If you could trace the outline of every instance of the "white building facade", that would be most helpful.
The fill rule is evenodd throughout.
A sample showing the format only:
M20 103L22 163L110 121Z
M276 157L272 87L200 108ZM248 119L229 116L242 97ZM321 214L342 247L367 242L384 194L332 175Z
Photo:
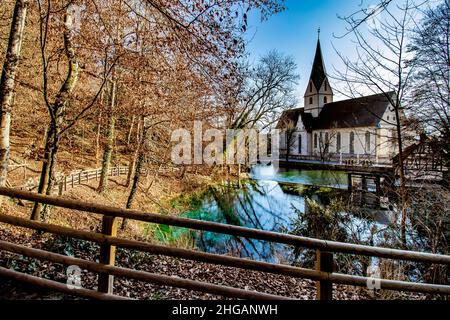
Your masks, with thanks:
M278 122L277 129L282 130L280 145L282 154L292 157L315 157L323 160L337 158L361 157L365 158L390 160L397 152L396 117L389 101L394 97L393 93L375 95L335 102L333 100L333 90L327 78L321 51L320 40L318 42L310 79L304 95L304 107L285 111Z

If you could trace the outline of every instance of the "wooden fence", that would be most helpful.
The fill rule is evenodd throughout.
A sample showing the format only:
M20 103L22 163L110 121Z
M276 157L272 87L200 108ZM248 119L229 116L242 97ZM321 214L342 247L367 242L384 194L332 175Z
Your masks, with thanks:
M99 274L98 291L79 288L71 290L64 284L1 268L0 275L47 288L85 297L100 299L123 299L125 298L113 295L113 281L115 275L141 281L241 299L290 299L285 297L196 281L114 266L116 246L157 255L161 255L243 269L313 280L317 282L317 299L330 301L333 297L333 284L366 287L375 281L380 289L400 291L419 292L431 294L450 295L450 286L382 279L376 279L333 272L333 258L336 253L418 262L428 264L450 265L450 256L328 241L216 223L123 209L65 199L6 188L0 188L0 195L30 201L71 209L83 212L103 215L102 233L87 232L30 220L3 214L0 214L0 222L30 229L93 242L100 244L100 262L98 263L66 256L3 241L0 241L0 249L30 257L68 265L73 265ZM116 234L118 217L151 223L161 224L261 240L316 250L316 270L213 254L152 244L145 242L118 238Z
M102 169L100 167L99 169L85 170L81 170L77 172L66 175L61 176L63 177L58 178L56 183L58 195L62 195L69 188L73 188L82 185L83 182L88 183L93 180L99 181L101 174ZM108 176L117 176L128 175L129 167L127 166L116 166L109 169ZM29 182L24 185L18 186L12 186L7 180L7 187L20 189L32 191L38 188L39 182ZM9 172L22 168L23 172L23 179L26 180L27 176L27 170L30 170L27 163L22 164L12 165L9 166L10 169Z
M57 181L56 185L58 185L59 195L62 195L65 190L66 192L68 187L73 188L82 184L83 182L88 183L93 180L99 181L102 169L101 168L97 169L84 171L80 171L67 176L64 176ZM117 166L109 169L109 176L115 176L128 175L129 168L126 166Z

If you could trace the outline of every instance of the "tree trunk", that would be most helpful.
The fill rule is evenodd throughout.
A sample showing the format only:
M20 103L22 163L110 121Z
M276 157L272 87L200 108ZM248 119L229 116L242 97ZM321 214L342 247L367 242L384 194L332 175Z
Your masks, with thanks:
M114 112L116 96L116 82L112 80L111 87L111 97L109 115L109 119L107 135L107 142L104 151L102 165L101 175L99 185L97 191L100 193L107 191L108 181L108 177L110 168L113 149L114 144L115 130L115 119Z
M399 156L399 164L400 186L401 206L402 211L401 222L401 235L402 245L406 245L407 240L406 239L406 222L407 216L406 193L406 188L405 173L403 151L403 147L400 117L399 108L395 108L396 120L396 128L398 144Z
M47 131L42 168L38 190L40 194L44 193L50 196L54 183L54 173L56 165L56 156L61 135L61 127L63 123L64 111L71 94L77 83L79 72L79 66L77 57L72 44L72 18L70 14L70 10L67 10L64 22L64 35L65 53L68 60L68 66L67 77L60 89L53 104L48 105L49 112L51 117L51 121ZM42 207L41 203L35 203L31 215L31 220L39 220ZM45 213L48 213L48 206L44 206Z
M98 166L99 158L100 140L101 130L101 124L102 112L100 111L98 115L97 123L96 138L95 157L96 161L96 165Z
M3 65L0 83L0 186L4 187L6 184L8 169L10 149L10 134L11 112L13 104L13 99L15 83L15 79L19 63L22 44L28 4L28 0L16 0L11 26L5 61Z
M138 139L137 155L134 173L132 184L128 198L126 206L127 210L128 209L132 208L141 179L143 166L145 162L145 156L146 150L145 146L147 142L147 128L145 128L144 119L143 116L138 123L141 123L142 130ZM124 218L121 228L124 229L126 228L127 220Z
M126 185L127 189L130 185L135 171L137 160L139 155L139 151L141 147L142 134L140 131L139 134L137 138L136 149L133 155L133 157L131 161L130 161L127 179ZM138 120L138 124L139 123L143 122L143 117L142 117ZM138 129L142 126L138 125Z
M130 127L127 138L127 146L129 146L131 141L131 137L134 125L135 117L133 114L131 122Z
M47 130L45 147L44 148L44 156L42 160L42 164L40 177L39 181L38 192L40 194L50 194L51 190L50 186L50 182L52 179L53 174L53 170L55 166L55 157L57 150L58 144L57 142L56 125L54 122ZM38 203L35 203L32 210L31 219L37 221L41 220L40 217L42 209L42 204Z

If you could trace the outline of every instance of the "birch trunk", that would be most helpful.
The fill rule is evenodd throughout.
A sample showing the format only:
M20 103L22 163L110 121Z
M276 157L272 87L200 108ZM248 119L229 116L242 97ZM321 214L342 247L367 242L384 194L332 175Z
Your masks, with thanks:
M110 105L108 126L107 137L107 142L104 151L102 165L101 175L99 185L97 191L101 193L106 191L108 186L108 177L110 168L113 149L114 145L115 127L115 119L114 112L116 96L116 82L112 80L111 87L111 98Z
M3 65L0 83L0 186L4 187L6 184L8 169L10 149L10 136L11 114L12 109L15 83L15 79L19 63L26 19L28 4L28 0L16 0L11 26L5 61Z

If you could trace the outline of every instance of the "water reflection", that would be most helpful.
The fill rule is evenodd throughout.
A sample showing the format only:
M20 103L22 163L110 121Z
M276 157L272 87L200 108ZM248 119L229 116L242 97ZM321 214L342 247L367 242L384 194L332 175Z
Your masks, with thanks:
M310 170L302 170L283 168L276 169L274 166L262 166L256 166L251 169L250 175L251 179L258 180L267 180L285 183L292 183L304 185L309 185L329 187L344 189L347 189L348 184L346 172L338 171Z
M305 199L306 195L320 203L327 203L328 193L333 189L325 188L309 188L305 195L305 185L330 186L344 188L344 174L312 171L286 170L276 171L271 167L261 166L252 168L251 179L237 183L226 183L211 187L197 197L190 203L191 211L184 213L185 217L271 231L291 230L291 223L298 214L298 210L302 212L307 211ZM286 250L285 246L272 244L262 241L237 238L232 236L206 232L192 232L191 236L194 238L196 246L201 250L206 252L222 254L230 253L232 255L270 262L277 262L290 261L290 250ZM177 237L182 233L188 233L187 229L163 227L159 233L170 233L172 237Z

